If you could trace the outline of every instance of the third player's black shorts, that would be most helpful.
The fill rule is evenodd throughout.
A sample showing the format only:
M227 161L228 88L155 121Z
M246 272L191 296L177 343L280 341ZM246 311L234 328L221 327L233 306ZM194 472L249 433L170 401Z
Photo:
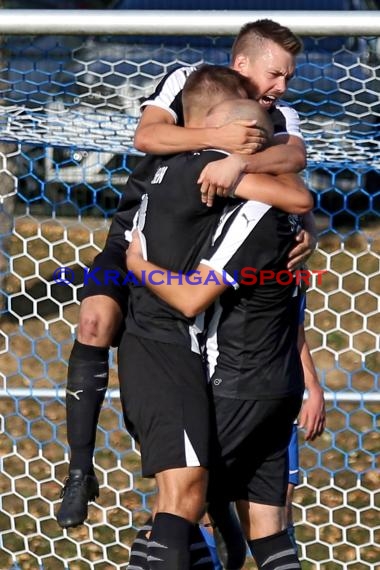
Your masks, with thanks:
M160 342L124 333L119 346L119 372L121 396L126 426L133 436L137 436L140 446L143 475L147 477L168 469L196 466L208 467L209 459L209 418L210 414L207 384L200 356L184 346Z
M285 506L288 478L288 449L294 421L298 414L303 399L299 395L273 400L241 400L223 397L214 397L214 407L213 414L216 425L216 442L212 447L213 453L209 490L211 500L243 500L276 506Z

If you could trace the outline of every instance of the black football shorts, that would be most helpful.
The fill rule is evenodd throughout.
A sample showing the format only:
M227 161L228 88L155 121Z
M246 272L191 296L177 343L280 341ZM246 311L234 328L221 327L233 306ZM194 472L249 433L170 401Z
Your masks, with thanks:
M209 451L209 405L208 389L201 357L184 346L161 342L124 333L120 344L118 357L121 398L126 427L139 440L143 475L147 477L168 469L196 466L208 467Z
M298 414L303 398L297 395L271 400L241 400L223 397L214 397L213 402L212 423L214 432L212 449L213 453L210 474L209 495L212 500L246 500L257 503L278 506L285 506L289 472L288 446L291 438L294 421Z
M126 263L126 251L128 244L125 240L120 239L116 240L108 240L103 250L95 257L91 267L85 271L83 288L79 292L79 300L82 301L86 298L98 295L104 295L110 297L116 301L119 305L124 314L126 314L128 299L128 285L126 279L127 272Z

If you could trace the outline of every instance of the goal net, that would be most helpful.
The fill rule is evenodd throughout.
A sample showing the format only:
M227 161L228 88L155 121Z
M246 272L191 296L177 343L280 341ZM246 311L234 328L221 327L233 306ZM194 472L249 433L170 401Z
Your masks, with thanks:
M136 527L144 521L151 507L154 487L140 476L139 455L123 425L114 365L109 390L100 418L95 459L102 492L97 503L90 506L88 523L76 529L61 531L54 517L68 463L64 400L66 367L78 315L77 296L86 267L102 247L111 218L130 172L140 159L132 144L141 98L148 95L161 77L176 66L206 62L229 65L230 38L149 37L7 36L0 45L0 159L1 310L0 355L0 569L95 570L126 568L129 548ZM380 244L379 107L380 75L378 38L323 37L305 38L305 53L299 58L296 76L289 85L288 100L299 111L308 151L308 167L304 175L315 195L319 245L310 262L310 269L328 269L320 284L314 281L308 293L307 336L327 399L327 429L321 438L306 444L300 432L301 483L295 495L295 517L300 551L305 569L319 568L327 570L374 568L376 561L375 532L379 517L374 504L378 480L375 463L380 444L375 423L379 408L377 385L380 370L379 349L379 260ZM58 285L53 278L64 267L70 282Z

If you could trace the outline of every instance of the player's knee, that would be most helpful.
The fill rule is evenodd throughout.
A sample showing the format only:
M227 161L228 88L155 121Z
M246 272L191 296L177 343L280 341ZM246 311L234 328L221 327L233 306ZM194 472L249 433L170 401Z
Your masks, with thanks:
M120 308L115 302L111 303L92 303L83 303L81 307L79 318L77 336L80 343L98 346L109 346L116 335L122 318L122 314Z
M182 473L171 471L168 477L163 476L157 478L159 488L158 503L158 510L175 514L195 523L203 516L205 508L206 487L207 477L204 470L200 469L181 470Z
M97 339L101 336L104 336L104 330L106 328L102 326L102 321L98 314L86 314L80 315L80 319L78 324L78 328L77 335L79 341L85 344L91 344Z

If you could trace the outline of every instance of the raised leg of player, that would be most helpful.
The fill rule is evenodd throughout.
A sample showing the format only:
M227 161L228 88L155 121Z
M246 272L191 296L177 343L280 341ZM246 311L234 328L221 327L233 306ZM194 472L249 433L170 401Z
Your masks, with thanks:
M93 468L93 456L98 418L108 384L109 368L108 360L109 348L119 328L122 318L122 312L117 302L111 298L103 295L85 298L81 305L77 339L74 344L69 361L66 397L67 435L70 451L70 459L69 476L62 493L63 500L57 515L57 520L61 527L65 528L82 524L87 516L87 503L98 496L99 487Z

